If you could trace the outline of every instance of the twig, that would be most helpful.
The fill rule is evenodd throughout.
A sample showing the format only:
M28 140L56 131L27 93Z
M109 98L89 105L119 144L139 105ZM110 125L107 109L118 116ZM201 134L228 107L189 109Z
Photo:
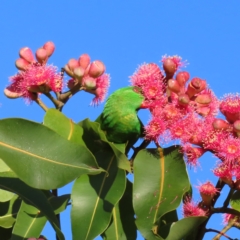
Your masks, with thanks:
M52 192L53 195L57 197L58 195L58 190L57 189L53 189ZM60 228L61 229L60 215L61 214L57 214L56 216L58 220ZM60 240L59 239L57 235L56 233L56 240Z
M210 218L213 213L211 211L210 214L206 220L200 225L197 237L197 240L202 240L202 239L205 234L206 230L206 226ZM212 202L211 206L212 208L215 204L220 195L220 193L223 188L225 184L224 182L219 179L215 187L220 190L218 191L220 192L217 192L215 197Z
M40 98L38 98L34 101L46 112L48 109L48 107L42 102Z
M214 229L208 228L210 229L206 229L206 232L215 232L219 234L221 235L219 236L223 236L230 240L236 240L238 239L234 239L228 236L222 232Z
M140 145L141 146L139 146L135 148L133 147L134 152L130 159L130 163L131 167L133 167L133 163L135 158L140 150L144 149L149 145L151 141L145 139Z
M233 219L229 221L228 225L227 225L222 229L223 230L218 232L218 234L211 240L219 240L221 236L225 236L227 238L231 240L235 240L231 238L224 234L233 226L235 219Z
M47 92L49 93L45 93L45 97L46 96L52 101L56 108L56 109L60 110L59 109L63 107L64 103L58 100L51 95L51 93Z

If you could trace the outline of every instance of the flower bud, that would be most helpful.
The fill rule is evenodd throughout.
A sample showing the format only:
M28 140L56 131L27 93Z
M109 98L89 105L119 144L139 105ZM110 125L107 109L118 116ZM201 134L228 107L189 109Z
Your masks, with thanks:
M53 42L50 41L46 42L43 46L43 47L47 52L47 56L50 57L53 53L55 49L55 46Z
M25 69L29 66L29 62L28 62L24 59L22 58L17 59L15 62L15 66L20 70L24 70L22 71L27 70Z
M167 83L168 85L168 89L175 93L179 93L181 89L180 90L180 85L179 84L176 80L172 79L169 79Z
M240 139L240 120L238 120L234 122L233 127L234 133L235 131L237 135Z
M200 94L195 98L195 102L196 102L202 105L208 105L210 104L212 100L211 95L206 93L207 94Z
M199 189L200 194L202 198L203 202L206 206L210 206L213 198L216 193L219 192L214 186L211 182L207 181L209 182L207 182L203 184L198 187Z
M189 80L190 76L188 72L184 71L180 71L182 72L178 72L176 76L176 80L179 84L181 87L185 86L185 83Z
M8 88L5 88L4 91L5 96L11 99L13 99L17 98L22 97L23 93L15 92Z
M211 109L208 107L197 107L196 112L200 115L204 117L208 116L208 114L209 114Z
M19 52L20 57L27 61L27 62L31 63L35 61L34 56L30 48L26 47L22 48L21 48Z
M190 100L188 95L186 94L181 94L180 96L179 94L178 101L179 105L183 106L187 106L189 104Z
M177 66L174 61L170 58L166 58L163 62L163 68L166 74L166 77L169 79L173 77L177 69Z
M68 62L68 64L67 64L70 70L73 71L75 68L80 66L78 60L74 59L70 59Z
M87 90L92 90L96 89L96 79L91 77L85 77L83 81L83 85L86 89Z
M47 50L46 50L43 48L39 48L36 52L36 59L37 59L39 63L44 64L46 63L48 59L48 55Z
M64 66L64 70L70 77L74 77L74 75L72 71L70 69L67 64Z
M228 124L225 120L221 119L215 119L212 124L213 128L216 130L225 130L229 129L230 126L229 123Z
M84 67L83 69L80 65L79 67L76 67L73 71L74 77L80 81L80 83L84 75L85 69L84 71Z
M77 84L77 81L74 79L70 79L67 83L68 88L71 89Z
M191 100L191 97L205 89L206 89L206 81L196 77L192 79L189 84L186 92L190 98Z
M78 59L80 66L84 69L86 69L90 63L90 56L87 54L83 54L79 57L79 61Z
M90 64L89 73L88 71L89 76L94 77L92 78L96 78L100 76L104 73L105 69L105 65L103 64L104 63L98 60L95 61Z

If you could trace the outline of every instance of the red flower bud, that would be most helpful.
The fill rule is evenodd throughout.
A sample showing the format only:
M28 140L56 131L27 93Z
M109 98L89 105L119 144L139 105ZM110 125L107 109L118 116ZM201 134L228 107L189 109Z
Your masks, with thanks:
M185 86L185 83L189 80L190 76L188 72L184 71L180 71L182 72L178 72L176 76L176 80L179 84L181 87Z
M80 66L78 60L74 59L70 59L68 62L68 64L67 64L70 70L73 71L75 68Z
M50 57L53 53L55 49L55 46L53 42L49 41L50 42L46 42L43 46L43 47L47 52L48 57Z
M207 85L206 86L206 81L196 77L192 79L189 84L186 92L190 98L194 96L196 94L200 92L205 89L206 89Z
M67 64L64 66L65 73L66 72L70 77L74 77L74 75L70 68L69 68Z
M80 67L76 67L73 71L74 77L80 81L81 81L84 75L85 70L84 69L83 67L79 66Z
M167 85L168 83L168 89L175 93L179 93L181 89L180 88L180 87L179 83L175 80L173 79L169 79Z
M91 77L85 77L83 82L83 86L87 89L85 90L95 90L96 88L96 79Z
M78 59L80 66L84 69L86 69L90 63L90 56L87 54L83 54L79 57L79 61Z
M177 69L177 66L174 61L170 58L166 58L163 63L163 68L166 74L166 76L168 79L173 77L173 76Z
M198 104L206 105L210 104L212 100L211 95L206 93L207 94L201 94L196 97L195 102L200 103Z
M104 63L98 60L95 61L90 64L89 73L88 71L89 76L94 77L92 78L96 78L100 76L104 73L105 69L105 65L103 64Z
M20 58L16 60L15 63L16 67L20 70L24 70L22 71L26 70L27 66L28 68L29 63L30 62L28 62L24 59L22 58Z
M183 106L187 106L189 104L190 100L188 95L186 94L181 94L180 96L179 94L178 101L179 105Z
M39 63L44 64L46 63L48 59L48 55L47 50L44 49L44 48L40 48L36 51L36 55L35 53L37 59Z
M238 120L234 122L233 127L234 133L235 131L237 135L240 139L240 120Z
M229 123L228 124L225 120L221 119L215 119L212 124L213 128L217 130L225 130L229 129L230 126Z
M31 63L35 61L34 56L34 55L31 50L30 48L26 47L22 48L21 48L19 52L20 57L27 61L27 62Z

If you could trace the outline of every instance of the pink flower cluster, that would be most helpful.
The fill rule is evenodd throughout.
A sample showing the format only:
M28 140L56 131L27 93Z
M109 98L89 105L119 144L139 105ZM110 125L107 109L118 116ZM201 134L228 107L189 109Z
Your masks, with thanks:
M50 91L59 92L62 90L63 84L63 80L61 74L57 72L57 68L55 66L46 64L48 59L53 53L55 49L55 46L53 42L47 42L42 47L37 50L35 54L36 58L35 61L34 55L30 48L26 47L22 48L19 53L20 58L16 60L15 64L19 71L16 75L10 77L11 84L5 88L4 92L7 97L11 98L15 98L22 97L29 101L34 100L38 97L38 93L45 93Z
M70 59L64 68L67 74L71 77L72 77L68 82L68 86L71 90L73 88L78 84L80 84L82 89L83 90L87 92L91 93L95 95L95 97L92 102L93 105L98 104L98 103L103 101L106 95L110 82L110 77L109 75L104 73L105 71L105 67L104 63L98 60L91 62L90 61L90 56L87 54L83 54L78 58L80 59Z
M142 107L148 107L151 113L151 118L145 129L145 138L155 142L168 142L172 140L176 140L180 141L184 155L188 164L194 166L198 165L198 160L206 151L210 151L228 165L236 163L239 164L240 156L240 95L227 95L221 101L217 99L212 90L208 88L206 81L198 77L190 78L190 74L185 71L179 71L179 68L186 65L179 56L164 56L162 60L162 71L158 65L153 63L141 65L130 78L132 85L140 87L145 98ZM215 118L219 109L225 116L227 120Z

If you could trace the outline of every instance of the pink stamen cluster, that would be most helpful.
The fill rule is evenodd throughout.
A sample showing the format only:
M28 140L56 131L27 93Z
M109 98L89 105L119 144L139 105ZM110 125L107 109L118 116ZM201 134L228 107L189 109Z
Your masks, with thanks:
M206 211L202 208L198 205L200 204L194 203L192 199L188 199L188 201L186 201L183 205L183 213L184 217L201 216L207 216L207 211Z
M16 75L10 77L11 84L5 88L4 92L7 97L11 98L15 98L22 97L29 101L34 100L38 97L38 93L46 93L50 91L59 92L62 90L63 84L63 80L61 74L57 72L57 68L55 66L46 64L48 59L53 53L55 49L54 43L50 42L46 42L42 47L37 50L35 54L36 60L33 53L30 48L26 47L22 48L19 53L20 58L16 60L15 64L19 71Z
M81 85L81 89L87 92L91 93L95 95L95 97L92 102L93 105L97 105L98 103L103 101L107 93L110 83L110 78L109 74L105 74L105 67L104 63L98 60L91 62L90 60L90 56L87 54L83 54L78 58L80 59L70 59L64 68L67 74L71 77L73 78L68 81L68 87L71 89L80 84Z
M235 228L240 228L240 217L232 214L223 214L223 223L227 225L230 221L233 221L233 226L237 227Z
M206 81L197 77L193 78L189 81L191 75L185 71L176 72L182 67L186 65L179 56L164 56L162 60L163 66L163 72L155 63L145 64L141 65L134 74L130 77L132 85L140 87L145 98L145 100L142 107L148 107L152 115L151 119L145 128L145 138L154 142L163 141L180 140L182 145L184 146L182 150L189 164L196 166L197 164L197 160L206 150L203 144L203 140L206 136L207 132L213 130L212 122L214 121L214 116L218 113L219 102L211 90L207 88ZM197 148L193 145L198 145Z
M202 201L205 206L210 206L213 199L216 193L219 192L215 187L210 181L205 182L207 183L202 184L199 186L197 186L198 189L202 198Z
M137 70L130 78L132 85L140 87L145 98L142 108L149 108L151 114L151 118L145 129L145 139L156 142L168 142L172 140L178 140L182 146L182 151L188 164L194 167L198 165L198 158L202 156L206 151L210 151L224 162L231 164L235 164L240 157L240 96L231 94L227 95L220 102L216 97L211 89L208 88L206 81L198 77L190 78L190 74L185 71L177 71L182 67L186 65L179 56L165 56L161 59L163 64L162 69L153 63L141 65ZM227 120L215 118L219 110L225 115Z

